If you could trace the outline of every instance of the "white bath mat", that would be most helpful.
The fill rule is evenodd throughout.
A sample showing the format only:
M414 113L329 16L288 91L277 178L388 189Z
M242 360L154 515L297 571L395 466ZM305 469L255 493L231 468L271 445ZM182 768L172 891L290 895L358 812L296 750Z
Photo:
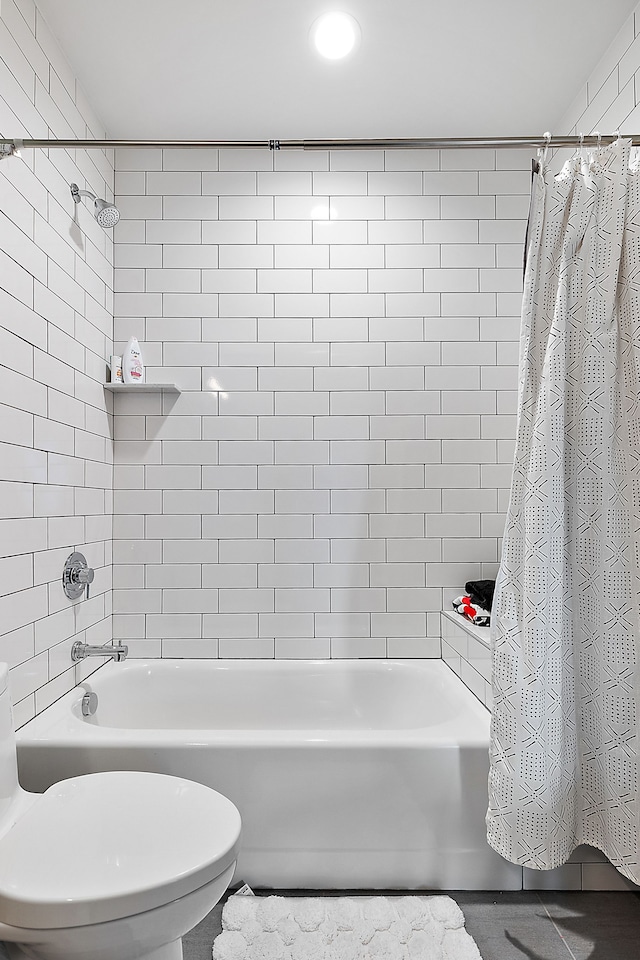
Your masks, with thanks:
M448 896L420 897L416 896L360 898L286 898L278 896L260 897L234 895L227 900L222 913L222 932L213 943L213 960L481 960L477 946L464 927L464 917L458 905Z

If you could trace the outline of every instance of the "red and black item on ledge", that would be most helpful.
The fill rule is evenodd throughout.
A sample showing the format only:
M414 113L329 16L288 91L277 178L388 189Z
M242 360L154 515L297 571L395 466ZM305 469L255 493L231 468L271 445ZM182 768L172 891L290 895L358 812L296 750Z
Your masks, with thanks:
M471 581L465 583L465 592L469 597L473 605L479 606L490 613L492 607L495 585L495 580L488 580Z
M468 595L463 595L453 600L452 604L455 611L477 626L489 626L490 622L490 612L479 606L475 606Z

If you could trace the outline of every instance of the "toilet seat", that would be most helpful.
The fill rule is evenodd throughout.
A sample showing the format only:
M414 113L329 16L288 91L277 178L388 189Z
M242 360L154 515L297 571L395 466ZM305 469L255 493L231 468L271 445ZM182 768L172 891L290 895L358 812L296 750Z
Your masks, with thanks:
M120 919L166 904L201 887L228 868L237 858L241 825L239 813L227 798L196 782L161 774L125 771L90 774L57 782L35 801L0 840L0 915L5 923L28 929L68 928Z

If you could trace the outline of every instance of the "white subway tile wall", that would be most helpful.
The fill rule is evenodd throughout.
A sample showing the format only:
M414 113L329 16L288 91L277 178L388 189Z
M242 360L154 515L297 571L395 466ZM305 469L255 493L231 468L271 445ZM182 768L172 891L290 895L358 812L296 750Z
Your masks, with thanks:
M484 151L471 163L467 151L208 153L122 150L116 156L116 191L123 218L115 231L115 340L119 349L132 333L140 337L150 379L176 381L180 397L118 396L115 404L114 634L147 655L226 657L440 657L440 611L470 578L495 575L513 448L521 260L530 181L530 156L513 150L507 163L496 151Z
M21 725L95 669L96 661L74 667L69 654L74 639L100 644L111 641L112 485L112 421L102 389L113 332L112 236L100 228L84 201L76 211L69 189L70 180L110 200L113 196L113 154L108 152L22 150L22 157L3 160L0 168L0 661L8 662L16 725ZM0 127L4 135L14 137L104 137L104 133L32 0L2 0L0 17ZM63 561L75 548L83 552L96 573L89 600L71 603L61 591Z

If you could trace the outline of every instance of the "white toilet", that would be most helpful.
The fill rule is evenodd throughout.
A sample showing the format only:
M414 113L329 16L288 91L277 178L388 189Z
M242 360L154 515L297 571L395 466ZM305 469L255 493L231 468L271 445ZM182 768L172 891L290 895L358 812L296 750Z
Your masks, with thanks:
M96 773L61 781L42 794L29 794L18 786L15 744L7 682L8 666L0 663L0 937L14 960L81 960L182 960L181 937L203 918L223 895L233 876L241 832L240 814L228 799L199 783L159 774L131 772Z

